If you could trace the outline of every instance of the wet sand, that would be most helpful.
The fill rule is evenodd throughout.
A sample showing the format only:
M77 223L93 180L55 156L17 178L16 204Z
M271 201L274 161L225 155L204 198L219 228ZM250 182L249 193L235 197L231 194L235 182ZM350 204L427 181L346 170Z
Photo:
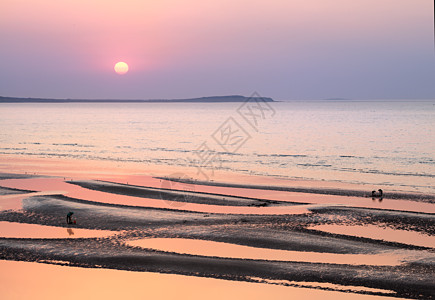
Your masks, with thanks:
M426 247L435 248L435 236L433 235L424 234L417 232L397 229L383 228L373 225L353 225L349 226L343 225L326 225L321 225L310 227L310 229L319 230L336 234L342 234L386 241L395 242L419 246Z
M207 299L215 300L226 299L249 299L253 300L268 299L288 299L290 295L299 299L306 299L307 293L314 299L348 299L353 300L376 299L389 299L386 297L362 295L331 291L273 284L221 280L217 279L144 272L133 272L95 268L81 268L48 264L8 261L0 260L0 287L2 299L35 299L39 293L44 295L44 299L143 299L178 299L203 300L206 294Z
M100 230L80 229L71 227L73 226L65 227L59 227L43 225L33 224L28 224L0 221L0 238L31 238L40 239L45 238L49 239L54 238L84 238L105 237L116 234L118 233L114 231Z
M367 198L363 187L341 186L328 183L320 190L315 184L299 183L279 181L261 185L258 177L237 186L224 182L200 183L174 181L137 173L117 173L116 169L94 168L91 173L79 173L79 168L72 164L76 177L71 179L71 169L59 178L61 171L50 163L45 174L40 166L38 174L8 172L0 174L0 224L8 224L9 234L0 235L0 259L66 265L70 267L48 266L37 264L19 265L30 270L49 267L66 269L78 275L93 268L124 278L124 274L141 274L151 280L163 280L159 273L176 274L188 285L201 281L215 283L223 289L243 289L244 284L258 290L254 295L264 295L269 290L274 299L286 298L290 295L301 298L328 298L328 291L333 298L353 299L360 296L369 297L434 298L435 250L432 240L435 235L435 221L433 195L391 192L386 189L386 196L383 200ZM74 211L77 225L66 226L65 216L68 211ZM83 236L74 239L64 236L68 228L76 232L83 231ZM40 229L47 225L46 236L31 231L30 227ZM18 262L0 262L10 266ZM49 230L63 230L58 234Z
M242 259L302 262L337 264L360 265L387 266L395 266L399 265L404 261L411 258L415 261L431 255L411 250L393 251L376 254L344 254L328 253L310 252L282 250L253 247L227 243L192 239L174 238L147 238L127 242L128 245L161 251L202 256Z

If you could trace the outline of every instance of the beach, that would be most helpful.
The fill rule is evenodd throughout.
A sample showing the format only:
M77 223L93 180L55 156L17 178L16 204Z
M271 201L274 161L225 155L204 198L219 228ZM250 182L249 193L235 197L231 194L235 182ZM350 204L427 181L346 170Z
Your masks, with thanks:
M66 159L23 158L3 155L0 167L0 264L10 267L20 267L31 272L43 272L49 279L60 275L70 279L72 270L77 270L77 277L91 276L93 268L104 278L136 278L130 280L166 280L175 286L195 284L205 279L204 284L240 292L247 288L255 293L254 299L264 298L265 293L284 299L291 295L303 298L329 298L357 299L361 297L434 298L435 230L434 206L435 196L429 193L403 192L384 190L384 198L372 197L368 186L344 183L275 179L268 177L222 174L210 183L188 176L190 170L183 167L185 177L170 178L167 174L181 174L179 169L150 168L149 175L131 165L120 165L113 162L97 162ZM76 289L94 290L102 289L97 280L93 286L77 283ZM197 299L185 288L179 290L178 299ZM13 285L19 277L9 277L1 290ZM71 210L76 224L66 224L65 216ZM138 296L142 290L129 288L127 295ZM33 289L32 295L37 298L45 292ZM236 293L230 292L229 299L237 299Z
M393 0L213 1L82 1L0 1L0 300L103 299L254 300L273 299L369 300L384 299L435 299L435 68L434 1Z

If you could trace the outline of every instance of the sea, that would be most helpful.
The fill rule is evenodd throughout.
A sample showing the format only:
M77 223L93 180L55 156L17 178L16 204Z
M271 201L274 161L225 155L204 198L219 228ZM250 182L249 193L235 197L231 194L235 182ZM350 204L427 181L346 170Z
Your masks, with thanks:
M195 168L200 179L211 180L218 172L225 171L236 173L294 179L319 180L385 186L393 190L435 193L435 100L309 100L269 102L251 101L240 103L0 103L0 161L7 155L18 155L22 157L65 158L85 160L103 160L134 163L146 170L150 166L173 166Z

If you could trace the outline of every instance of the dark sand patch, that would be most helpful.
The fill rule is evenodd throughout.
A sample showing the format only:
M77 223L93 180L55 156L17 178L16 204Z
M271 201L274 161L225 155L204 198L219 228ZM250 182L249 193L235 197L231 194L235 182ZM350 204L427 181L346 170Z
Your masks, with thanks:
M128 245L167 252L171 252L201 256L243 259L282 261L319 263L355 265L384 266L396 266L402 264L403 261L416 260L423 258L427 258L428 253L420 252L409 250L383 251L376 254L343 254L316 252L280 250L267 248L244 246L236 244L193 239L175 238L146 238L127 242Z
M291 205L295 203L241 197L224 195L220 194L205 193L197 192L193 190L173 190L162 188L154 188L129 185L104 181L68 181L68 183L74 184L85 188L110 193L130 196L181 202L215 205L230 206L266 206L287 205Z
M18 194L34 192L35 191L29 190L18 189L5 187L0 187L0 195L5 195Z

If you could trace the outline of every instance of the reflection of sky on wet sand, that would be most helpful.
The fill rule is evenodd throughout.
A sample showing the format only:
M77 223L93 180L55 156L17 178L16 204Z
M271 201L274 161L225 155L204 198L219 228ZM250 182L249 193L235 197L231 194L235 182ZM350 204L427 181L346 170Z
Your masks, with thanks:
M234 299L314 299L337 300L392 299L389 297L373 296L303 288L290 287L268 284L264 284L176 275L142 272L133 272L116 270L69 267L37 263L8 261L0 260L0 284L1 296L3 300L16 299L31 299L35 300L44 299L167 299L211 300Z
M435 248L435 236L431 236L420 233L413 231L400 230L389 228L384 228L378 227L374 225L348 225L350 226L342 225L332 225L326 224L324 225L319 225L310 227L309 229L313 229L338 234L348 235L361 237L402 243L426 247L430 247Z
M305 214L310 212L305 205L298 206L278 207L246 207L228 206L210 205L190 203L183 203L183 206L173 206L168 204L168 201L163 201L154 199L112 194L83 188L76 185L66 183L61 178L33 178L31 179L9 179L1 181L0 186L21 189L28 189L41 191L64 190L66 195L69 197L98 202L134 206L158 208L164 208L184 210L199 212L210 213L237 214Z
M401 260L406 258L408 254L414 257L418 253L411 251L388 251L378 254L341 254L291 251L251 247L247 246L211 241L176 238L147 238L128 242L129 245L158 250L163 251L205 256L210 256L230 258L270 260L287 261L295 261L315 263L345 264L360 265L388 265L392 266L401 264Z
M383 290L379 289L370 288L359 286L354 286L335 284L331 283L319 282L309 282L299 281L281 280L265 279L258 277L251 277L252 280L257 281L263 283L282 284L293 285L304 287L317 287L329 289L347 291L351 290L358 291L362 291L378 293L394 293L394 291Z
M22 208L22 200L28 197L34 196L49 195L63 194L65 192L63 191L47 191L45 192L39 192L20 194L16 194L4 195L0 196L0 211L3 210L17 210Z
M67 180L101 179L119 183L160 188L164 182L149 175L137 175L144 173L144 169L136 164L125 162L119 162L75 160L65 160L53 158L48 159L36 158L25 158L11 155L0 167L1 172L12 172L23 173L30 170L37 171L38 175L44 174L58 176ZM202 192L214 193L275 200L300 202L320 204L338 204L355 207L361 207L410 211L430 213L435 213L435 205L428 203L400 200L392 200L387 197L381 202L373 201L369 198L322 195L261 190L194 185L184 184L191 190ZM298 180L292 180L258 176L251 176L226 172L217 174L215 181L245 184L276 185L281 186L327 188L337 188L357 190L366 190L368 195L374 187L341 182ZM146 173L158 176L166 176L174 172L183 172L188 173L185 168L170 166L160 167L147 164ZM176 188L184 187L182 185L171 183ZM0 186L4 184L6 180L0 180ZM33 175L33 172L26 172ZM395 189L400 187L395 185ZM152 203L147 201L150 206Z
M117 232L105 230L96 230L76 228L68 228L34 224L15 223L15 222L0 221L0 237L9 238L79 238L102 237L106 237L117 233Z
M366 198L362 197L345 196L329 195L309 193L290 192L271 190L264 190L244 188L223 187L187 184L183 183L183 185L177 185L178 188L184 186L190 190L194 190L198 192L213 193L245 197L294 202L300 202L313 204L340 205L355 207L386 209L410 211L430 213L435 213L435 205L426 203L402 200L393 200L384 198L383 201L373 201L371 197ZM368 190L367 195L371 194Z
M226 187L184 183L180 183L152 178L148 176L132 176L125 176L122 180L118 178L109 178L108 181L124 184L126 183L139 186L159 188L164 187L172 187L173 189L236 196L243 197L304 203L329 205L334 204L355 207L386 209L435 213L435 207L433 204L411 201L386 199L373 201L371 197L360 197L329 195L322 194L306 193L290 192L274 190L265 190L246 188ZM278 180L274 182L267 178L258 178L253 176L253 178L259 180L254 182L246 181L252 184L266 185L265 180L272 186L286 186L312 188L335 188L340 187L344 189L366 190L367 196L371 196L371 190L360 185L354 185L339 183L304 181L285 181L281 182ZM221 182L228 182L228 179L223 178ZM247 184L246 182L241 184Z
M62 178L32 178L28 179L9 179L0 181L0 186L11 188L36 190L47 193L60 193L55 191L62 190L64 194L70 197L91 201L116 204L160 208L165 208L186 210L198 212L213 213L238 214L300 214L309 213L308 209L313 208L312 204L326 206L341 205L359 207L389 209L413 211L430 213L435 211L435 205L428 203L421 203L413 201L391 200L384 199L384 202L373 202L371 198L351 197L288 192L251 189L201 186L197 185L189 188L189 190L225 194L248 197L252 197L264 199L310 203L311 205L307 206L283 207L238 207L198 204L192 203L185 203L181 206L168 205L168 201L162 201L154 199L129 196L108 193L86 189L75 185L64 182ZM160 180L156 179L148 179L151 186L159 188Z

